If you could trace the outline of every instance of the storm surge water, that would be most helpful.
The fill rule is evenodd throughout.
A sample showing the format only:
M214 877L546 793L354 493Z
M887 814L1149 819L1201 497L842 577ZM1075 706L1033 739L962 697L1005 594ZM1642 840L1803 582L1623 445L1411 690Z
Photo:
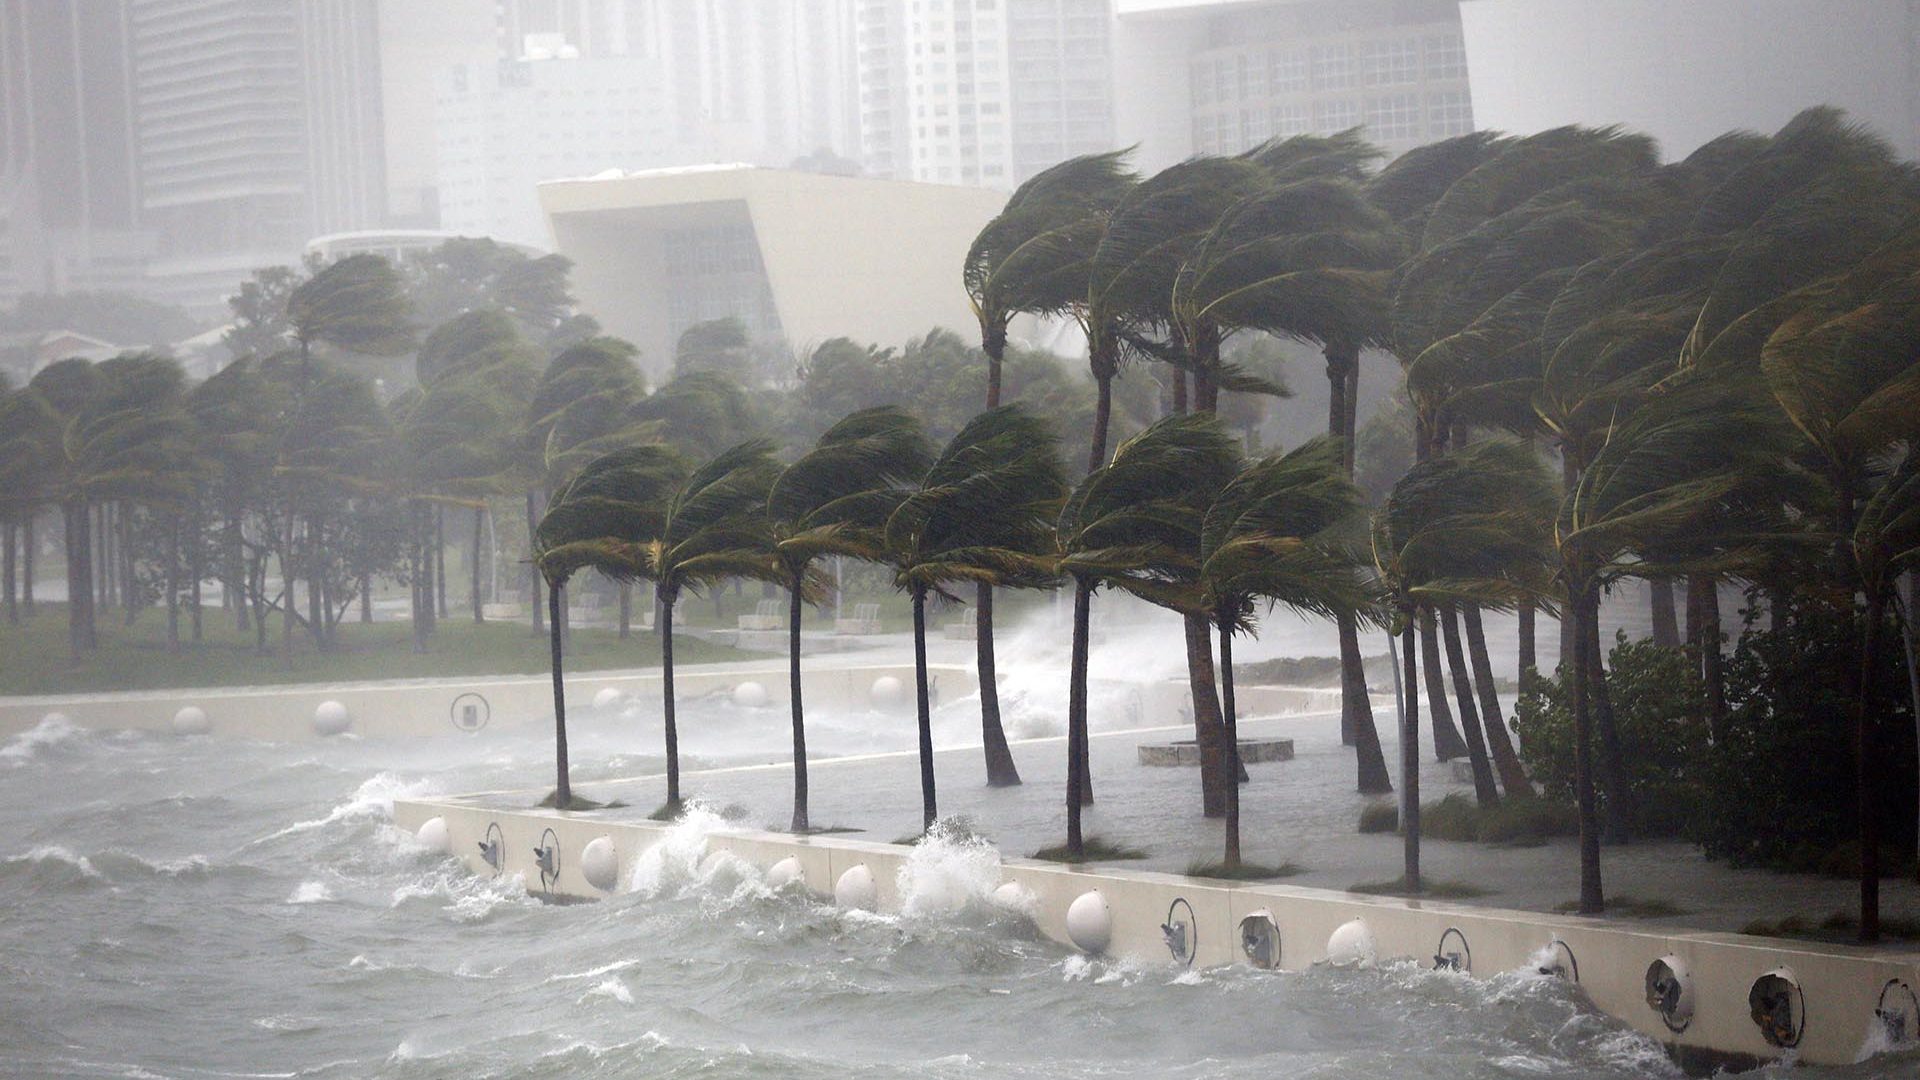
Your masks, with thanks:
M944 831L916 849L896 883L903 910L887 915L842 912L790 889L770 889L754 866L709 853L706 837L730 824L701 809L624 874L623 893L601 904L543 905L517 879L483 880L422 849L389 822L394 797L538 784L548 764L535 738L278 746L60 730L7 742L0 790L0 1076L58 1076L942 1078L1028 1077L1633 1078L1677 1075L1654 1044L1589 1009L1564 982L1522 973L1482 980L1391 964L1377 970L1264 974L1240 967L1184 973L1165 963L1087 960L1045 940L989 899L999 879L997 851L961 830ZM1796 1077L1889 1080L1916 1072L1911 1053L1836 1071L1796 1070Z

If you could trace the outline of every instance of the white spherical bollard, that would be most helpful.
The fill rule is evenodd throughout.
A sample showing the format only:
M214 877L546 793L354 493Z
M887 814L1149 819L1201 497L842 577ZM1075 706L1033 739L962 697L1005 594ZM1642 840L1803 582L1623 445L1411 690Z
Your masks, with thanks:
M448 854L451 850L451 840L447 823L443 817L435 816L422 823L415 835L416 840L426 849L436 854Z
M1096 889L1082 894L1074 900L1067 911L1066 927L1069 940L1084 952L1091 954L1102 954L1111 942L1112 924L1111 912L1102 894Z
M836 904L843 908L872 911L877 905L877 891L873 874L865 864L857 864L841 874L834 887L834 897Z
M1034 895L1026 887L1015 881L1007 881L998 886L991 894L990 899L995 906L1005 911L1023 914L1031 913L1035 900Z
M766 876L766 884L772 889L781 890L796 882L804 886L805 882L804 868L798 859L790 856L779 860L768 869Z
M901 680L895 676L887 675L876 678L870 687L870 703L875 709L888 710L900 707L905 699L905 687Z
M587 882L601 891L612 891L618 879L618 855L610 837L602 836L589 841L583 848L580 855L580 869Z
M197 706L186 706L176 712L171 721L172 730L178 735L200 735L210 731L210 721L205 711Z
M1363 919L1354 919L1336 928L1329 938L1327 944L1327 961L1331 966L1344 968L1368 968L1375 964L1377 957L1377 948L1370 929Z
M323 737L335 736L346 732L352 724L351 713L343 703L333 700L323 701L316 709L313 718L313 729L316 734Z
M618 707L625 699L625 695L620 689L610 687L604 687L597 691L592 700L592 708L597 711L609 710Z
M749 680L740 683L733 689L731 698L734 705L744 708L758 709L766 707L770 700L769 693L764 685L756 681Z

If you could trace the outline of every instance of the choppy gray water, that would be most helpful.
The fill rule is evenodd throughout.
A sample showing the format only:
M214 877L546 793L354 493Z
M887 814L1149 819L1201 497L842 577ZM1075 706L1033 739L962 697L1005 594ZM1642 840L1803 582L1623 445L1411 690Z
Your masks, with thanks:
M982 914L877 918L768 892L745 867L698 867L697 835L664 846L634 870L636 891L600 905L545 906L514 885L482 881L419 849L388 823L394 796L540 784L551 752L537 736L284 746L94 733L49 724L0 746L0 1073L7 1076L552 1077L1301 1077L1350 1078L1639 1077L1676 1075L1655 1045L1591 1010L1562 982L1518 975L1482 980L1403 967L1371 972L1257 973L1239 968L1183 974L1163 965L1088 962L1004 919ZM1920 1074L1920 1057L1910 1053L1795 1077L1888 1080ZM927 853L929 875L963 882L991 853L957 848ZM641 758L613 762L589 741L581 758L593 769L645 769Z

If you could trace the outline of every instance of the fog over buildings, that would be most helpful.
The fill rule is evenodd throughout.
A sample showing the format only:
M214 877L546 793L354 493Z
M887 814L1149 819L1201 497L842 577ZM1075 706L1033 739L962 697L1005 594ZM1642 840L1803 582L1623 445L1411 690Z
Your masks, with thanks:
M557 236L537 187L541 182L720 163L1004 191L1070 155L1134 145L1136 166L1152 171L1194 153L1235 153L1271 137L1360 127L1389 154L1482 126L1523 133L1568 123L1621 123L1653 133L1674 156L1731 127L1770 130L1810 103L1842 106L1911 155L1920 149L1920 0L0 0L0 306L31 292L119 290L173 303L212 323L225 315L224 299L252 268L296 261L306 250L401 250L445 234L476 235L552 250ZM675 296L666 307L690 313L769 303L770 290L731 283L723 297ZM757 251L754 214L722 216ZM741 312L772 333L782 320L758 308Z

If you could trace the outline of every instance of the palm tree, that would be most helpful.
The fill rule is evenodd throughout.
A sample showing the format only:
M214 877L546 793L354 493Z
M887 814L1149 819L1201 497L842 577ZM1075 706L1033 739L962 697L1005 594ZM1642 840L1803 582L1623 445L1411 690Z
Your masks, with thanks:
M1511 442L1487 441L1417 463L1395 486L1374 522L1374 560L1379 579L1393 600L1396 631L1402 636L1404 677L1408 691L1400 735L1404 883L1409 892L1420 892L1420 832L1418 718L1416 627L1421 606L1450 601L1504 604L1540 594L1544 587L1545 558L1556 499L1551 479L1530 449Z
M1340 443L1326 439L1310 441L1293 451L1253 462L1220 492L1206 512L1200 532L1197 611L1210 614L1219 631L1223 710L1229 776L1241 773L1233 679L1232 637L1250 629L1258 600L1330 619L1343 612L1353 616L1368 610L1372 602L1357 573L1346 531L1360 505L1360 494L1343 475ZM1242 865L1238 783L1228 784L1224 865L1230 872Z
M1350 480L1353 464L1348 381L1357 378L1359 347L1379 337L1386 321L1385 268L1396 262L1403 243L1390 221L1368 204L1350 178L1367 160L1363 143L1335 153L1313 156L1298 138L1278 144L1268 152L1276 157L1286 148L1307 155L1295 167L1333 172L1282 184L1246 197L1221 215L1176 279L1172 310L1185 340L1221 340L1240 328L1254 329L1319 344L1327 355L1334 391L1328 433L1343 447L1342 468ZM1342 646L1342 739L1358 747L1358 788L1365 793L1392 790L1372 716L1352 612L1338 612L1335 618Z
M642 445L608 452L590 462L559 489L535 531L533 563L546 582L551 617L548 621L555 717L557 782L552 805L563 810L574 806L569 780L563 666L562 592L568 580L581 569L593 569L623 581L647 573L646 543L665 532L664 509L670 496L686 482L686 468L676 452L660 445Z
M646 382L636 362L638 349L623 339L594 336L569 346L556 355L539 377L523 423L523 479L527 526L530 538L540 516L544 493L555 491L594 457L640 440L654 429L633 419L632 410L646 395ZM533 632L541 634L544 620L543 579L535 568L530 583Z
M851 413L823 433L812 450L782 470L768 492L765 513L779 579L789 593L788 631L790 700L793 742L794 800L791 829L800 834L809 830L807 765L800 656L802 606L816 591L811 574L816 561L826 555L842 555L879 560L879 532L905 493L904 485L917 482L931 463L931 452L918 421L898 407L882 406Z
M1197 525L1216 492L1230 480L1241 465L1237 441L1210 414L1169 415L1117 447L1111 463L1090 473L1077 485L1062 507L1056 529L1060 571L1074 583L1074 598L1068 717L1067 849L1072 858L1083 856L1082 812L1089 762L1087 735L1087 676L1092 594L1103 584L1135 580L1158 583L1194 573Z
M1002 373L1009 324L1016 315L1075 316L1087 331L1085 304L1091 258L1112 211L1138 179L1126 166L1126 150L1072 158L1035 175L1016 189L1005 208L982 230L969 249L962 278L979 325L988 368L985 408L1001 406ZM992 585L976 586L976 650L982 712L983 741L989 786L1013 786L1021 782L1003 730L997 694ZM1096 384L1094 431L1088 469L1096 468L1103 458L1111 410L1111 386L1118 359L1108 351L1113 337L1088 331L1088 341L1102 345L1088 356Z
M1046 423L1016 404L983 411L967 423L938 455L922 480L889 516L882 531L882 545L897 587L910 595L913 611L919 744L925 828L937 818L930 707L926 667L925 608L930 593L952 598L945 586L962 582L1007 587L1045 588L1053 585L1051 526L1067 488L1055 447L1057 438Z
M668 793L661 814L672 817L681 809L677 732L673 680L673 613L679 597L736 577L779 582L780 574L771 555L765 506L779 469L769 440L755 439L727 448L700 466L666 496L657 533L645 539L638 574L654 582L659 602L658 626L663 672L663 711Z
M1854 704L1857 807L1860 848L1860 936L1863 942L1877 941L1879 925L1878 723L1873 691L1886 616L1900 574L1920 560L1920 410L1920 214L1890 244L1847 273L1804 287L1787 298L1799 308L1771 334L1761 354L1761 371L1767 391L1799 435L1797 451L1812 463L1806 477L1826 490L1816 504L1827 507L1825 531L1846 556L1846 595L1864 597L1864 619L1858 642L1860 670Z

